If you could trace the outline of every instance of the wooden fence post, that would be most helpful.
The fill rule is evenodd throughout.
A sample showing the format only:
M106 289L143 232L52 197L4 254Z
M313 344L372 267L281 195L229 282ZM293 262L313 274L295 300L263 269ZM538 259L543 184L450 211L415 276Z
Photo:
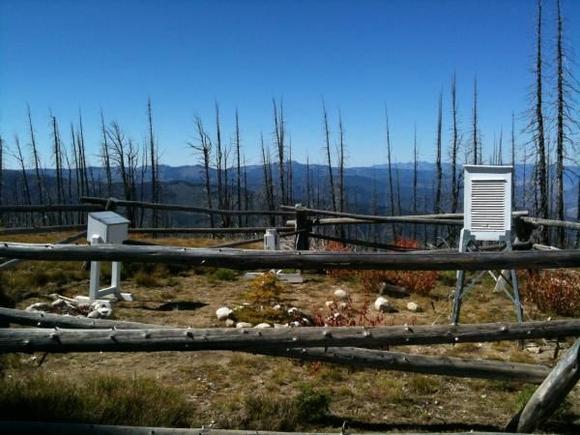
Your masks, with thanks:
M295 211L296 215L295 220L295 231L297 231L296 242L296 250L309 250L309 235L312 231L312 222L310 221L308 212L304 208L300 203L295 206Z
M537 389L528 401L522 411L512 418L507 430L512 430L517 428L517 433L526 433L533 432L543 421L547 420L564 400L566 396L576 384L580 377L580 338L575 343L562 358Z

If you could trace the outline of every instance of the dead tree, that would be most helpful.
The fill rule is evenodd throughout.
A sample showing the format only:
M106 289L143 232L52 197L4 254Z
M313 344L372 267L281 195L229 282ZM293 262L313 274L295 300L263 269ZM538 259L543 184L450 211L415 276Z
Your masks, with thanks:
M451 162L451 212L454 213L458 210L459 200L460 181L458 175L458 156L460 144L460 140L458 126L458 110L457 103L456 80L456 75L454 74L452 79L451 88L451 106L452 128L451 148L450 152Z
M280 191L280 201L285 204L287 200L287 195L285 179L285 147L286 149L285 140L285 124L283 110L283 104L281 100L277 105L275 98L273 100L274 132L275 144L278 158Z
M4 164L4 142L2 137L0 134L0 205L3 204L3 185L4 167L3 162Z
M343 212L345 211L345 190L344 175L345 155L344 132L342 117L339 109L339 118L338 122L339 132L339 199L340 211Z
M512 193L512 202L514 207L517 208L517 203L515 195L516 175L517 175L516 166L516 157L515 155L516 151L515 128L515 116L513 112L512 113L511 136L511 163L513 170L513 175L514 179L512 182L511 195Z
M16 152L14 156L20 165L24 187L24 191L27 204L30 205L32 204L32 200L28 178L25 161L23 156L22 149L20 143L19 138L16 134L15 138Z
M216 138L215 142L217 147L216 149L215 156L216 176L217 180L218 208L223 209L224 207L224 191L223 168L223 148L221 136L220 114L219 110L219 106L217 102L215 102L215 111L216 133Z
M478 131L478 99L477 82L477 78L474 78L473 91L473 101L472 124L472 152L471 150L472 158L472 164L476 165L480 163L479 156L480 148L479 144Z
M242 183L241 164L241 143L240 138L239 115L238 110L236 107L235 116L235 137L236 159L236 165L237 169L236 174L237 205L237 210L242 210L242 196L241 187ZM242 215L238 215L238 226L241 227L242 225Z
M286 175L287 183L287 202L293 205L294 201L294 191L293 174L292 151L292 141L289 135L288 146L288 158L286 166L287 170L287 177Z
M335 188L334 178L333 174L331 154L330 141L330 134L327 111L324 100L322 100L323 129L324 137L324 148L326 156L327 162L328 171L329 179L329 184L331 199L332 210L337 211L337 206Z
M549 217L548 192L548 183L546 147L543 106L543 82L542 33L542 1L538 0L537 6L538 11L536 33L536 51L535 74L534 101L534 107L531 125L533 140L535 144L537 158L536 163L536 186L537 210L540 217L546 219ZM541 234L541 242L547 242L547 234L545 230Z
M91 186L89 183L89 179L88 168L86 158L86 150L84 136L84 130L82 116L81 112L79 110L79 126L77 134L77 149L79 153L79 162L81 166L81 170L80 172L82 179L82 195L91 195Z
M573 110L571 94L577 90L574 86L575 80L570 71L566 66L566 62L568 57L564 47L563 22L560 0L556 2L557 10L557 20L556 65L556 113L556 178L555 182L556 188L556 214L558 220L566 220L564 200L564 176L565 168L564 161L567 156L567 146L573 143L570 134L572 125L577 124L572 117ZM562 248L565 244L565 230L562 228L558 228L557 233L558 242Z
M148 97L147 111L149 135L149 154L150 160L151 182L151 201L155 203L160 203L159 192L158 167L158 148L155 143L152 116L152 110L151 99ZM157 227L159 223L159 215L157 209L152 209L152 226Z
M261 133L261 148L263 168L264 188L264 194L266 199L267 205L269 210L275 210L274 195L274 189L272 177L271 162L269 149L266 153L263 137ZM270 223L272 226L275 225L275 219L272 214L270 217Z
M435 203L434 212L438 214L442 213L441 201L442 191L442 94L439 95L438 112L437 128L436 137L436 182Z
M43 178L41 174L41 165L32 122L30 106L27 103L27 110L28 122L30 138L30 143L35 171L36 185L38 192L38 203L42 204L44 201L43 182Z
M395 196L393 182L393 169L391 157L391 132L389 124L389 113L385 105L385 123L387 139L387 168L389 179L389 198L391 206L391 216L395 216ZM397 226L393 223L393 238L397 239Z
M202 120L200 117L196 117L194 121L197 134L197 143L187 143L194 151L201 153L201 159L204 169L204 182L206 194L207 208L213 209L210 172L212 145L211 140L204 128ZM215 224L214 219L214 215L210 214L209 216L211 228L214 228Z
M102 109L101 112L101 130L102 134L101 157L102 163L105 169L105 172L107 184L107 194L110 198L113 194L112 189L112 178L111 165L109 151L109 146L106 131L104 117Z
M64 199L65 195L64 190L64 186L62 170L63 170L62 154L61 141L57 121L55 116L51 115L52 122L53 144L53 156L55 165L57 188L57 202L60 204L64 203ZM63 214L59 213L59 223L62 224L62 215Z

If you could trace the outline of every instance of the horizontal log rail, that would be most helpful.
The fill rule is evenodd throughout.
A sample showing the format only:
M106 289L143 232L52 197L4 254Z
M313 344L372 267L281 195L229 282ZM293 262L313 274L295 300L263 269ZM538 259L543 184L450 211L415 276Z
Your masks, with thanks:
M0 229L0 235L7 235L30 234L34 234L54 232L77 231L81 230L86 227L86 224L76 224L72 225L55 225L51 226L29 227L25 227L3 228Z
M395 245L382 243L365 241L343 237L338 237L332 236L316 233L308 233L309 237L320 239L322 240L333 241L351 245L373 248L381 249L389 251L399 251L403 252L410 251L415 251L417 248L407 248Z
M99 204L103 205L110 204L114 206L125 207L133 207L160 210L176 211L220 215L252 215L275 216L294 216L293 212L274 210L235 210L213 209L202 207L197 207L179 204L173 204L155 203L140 201L132 201L113 198L108 198L88 197L84 196L80 198L80 202L91 204Z
M0 213L14 213L37 212L83 212L100 211L104 209L104 207L99 205L85 204L51 204L47 205L39 204L34 205L0 205Z
M286 211L299 211L304 212L310 215L318 215L347 218L354 219L354 221L344 221L344 223L370 223L368 221L386 223L397 223L401 222L423 224L463 225L463 223L456 221L463 219L464 214L460 213L430 214L420 215L385 216L340 212L316 209L299 206L291 206L283 205L279 207ZM527 216L529 211L516 211L511 214L515 217ZM331 224L332 221L326 221L319 219L319 224ZM340 221L334 221L334 224L343 223Z
M209 228L205 227L195 228L180 227L164 228L129 228L129 233L165 234L247 234L264 232L268 229L275 229L280 232L289 231L293 231L295 227L287 226L278 227L264 226L262 227L238 227L216 228Z
M247 353L291 358L303 361L323 361L336 364L367 368L472 378L513 380L540 384L548 374L550 369L546 366L498 361L477 361L441 356L427 356L396 352L356 348L300 348L266 349L260 346L252 349L244 349ZM14 309L0 308L0 322L49 328L98 329L169 329L164 325L155 325L123 321L100 319L91 319L38 312L30 312Z
M575 230L580 230L580 222L564 221L559 220L545 219L533 217L521 217L522 221L538 226L554 227L558 227L570 229Z
M304 327L298 328L246 329L216 328L196 329L186 328L131 330L101 330L87 329L65 330L41 330L32 328L0 329L0 353L23 352L151 352L158 351L255 350L320 347L359 347L372 348L391 345L421 345L497 341L580 336L580 319L572 319L546 322L507 323L424 326L392 326L368 328L360 327Z
M225 267L243 270L248 269L294 268L301 269L372 269L395 270L488 270L497 269L568 268L580 267L580 250L538 251L472 252L465 253L453 252L434 253L425 251L400 253L299 251L273 251L220 248L192 248L169 246L129 246L116 244L86 245L32 244L0 242L0 257L33 260L68 261L109 261L171 263L181 263L196 266Z

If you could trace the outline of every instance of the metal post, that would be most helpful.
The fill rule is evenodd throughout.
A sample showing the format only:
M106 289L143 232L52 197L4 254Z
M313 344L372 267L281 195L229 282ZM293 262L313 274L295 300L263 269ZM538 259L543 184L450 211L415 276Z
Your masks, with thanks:
M91 301L97 299L99 295L100 283L100 273L101 265L99 261L92 261L90 271L90 280L89 297ZM91 245L96 245L100 243L100 237L97 235L93 235L91 238Z

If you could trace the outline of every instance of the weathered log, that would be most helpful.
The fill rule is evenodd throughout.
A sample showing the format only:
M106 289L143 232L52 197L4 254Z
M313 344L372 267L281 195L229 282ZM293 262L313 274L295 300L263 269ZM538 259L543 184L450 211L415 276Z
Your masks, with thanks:
M313 432L282 432L247 430L230 430L206 428L189 429L183 428L173 428L126 426L120 426L74 423L59 422L8 421L0 423L0 432L15 435L76 435L80 434L89 435L204 435L326 435L341 435L347 433L338 431L333 433ZM461 433L456 431L455 435L506 435L506 433L476 432L471 431ZM436 435L433 433L414 433L396 432L400 435ZM372 432L373 435L381 435L381 432ZM363 432L357 435L372 435Z
M36 312L0 307L0 322L22 325L34 326L41 328L56 328L89 329L135 329L166 328L167 326L147 324L136 322L102 319L91 319L80 316L61 315L57 314L41 312Z
M262 242L264 238L263 236L254 238L251 239L234 241L230 242L226 242L210 246L207 248L219 248L234 247L246 245L248 244ZM300 233L300 231L292 231L290 232L286 232L279 234L279 237L282 238L294 236Z
M537 389L519 414L515 416L510 425L513 427L517 421L517 433L528 433L532 432L543 422L548 419L564 400L566 396L576 384L580 378L580 338L566 353Z
M395 245L373 242L366 241L341 237L337 237L316 233L309 233L309 236L318 239L339 242L341 243L359 246L393 251L411 251L415 248L406 248Z
M213 209L202 207L197 207L178 204L171 204L155 203L140 201L135 201L121 200L114 198L80 197L80 201L84 203L95 204L104 204L111 203L119 207L135 207L152 209L199 213L206 214L229 215L260 215L269 216L273 215L278 216L293 216L294 212L270 210L231 210Z
M580 230L580 222L564 221L550 219L546 219L533 217L521 217L522 221L535 225L540 225L548 227L558 227L576 230Z
M545 366L494 361L477 361L435 356L425 356L394 352L356 348L300 348L268 349L257 347L243 350L249 353L285 357L308 361L323 361L336 364L367 368L442 375L446 376L516 380L532 383L540 383L547 375L550 369ZM16 309L0 308L0 321L22 325L28 325L45 328L113 329L153 329L170 327L132 322L67 316L45 313L34 313Z
M209 350L241 350L258 347L278 349L312 347L361 347L374 348L387 345L417 345L550 338L580 335L580 319L545 322L532 322L522 323L426 326L395 326L368 328L358 327L340 327L322 328L314 327L292 328L252 329L213 328L205 329L187 329L181 328L138 330L68 330L0 329L0 353L15 352L92 352L96 351L121 352L184 351Z
M27 234L32 234L45 233L65 231L77 231L87 227L84 225L76 225L56 225L52 226L32 227L24 227L4 228L0 229L0 234L10 235Z
M463 223L455 221L463 218L463 213L457 213L437 214L415 215L389 216L370 215L315 209L304 207L286 206L284 205L279 208L286 211L295 210L299 210L312 215L321 215L356 219L364 221L360 223L379 222L402 222L424 224L439 224L443 223L447 225L463 225ZM526 211L516 211L511 215L515 217L525 216L529 213Z
M312 219L312 225L315 226L333 225L366 224L402 223L426 224L435 225L445 225L460 226L464 224L461 220L428 218L405 216L386 216L384 217L377 217L377 219L367 219L346 217L324 218L318 218ZM286 221L286 225L293 225L296 220L290 220Z
M519 381L531 383L541 383L550 371L548 367L539 365L483 360L470 360L440 356L427 356L360 348L347 347L343 348L290 348L277 350L259 349L249 352L259 354L286 357L310 361L322 361L331 363L356 367L398 371L457 377Z
M265 232L267 229L271 229L273 227L240 227L218 228L210 228L200 227L198 228L176 227L170 228L129 228L129 233L165 234L244 234ZM284 226L282 227L275 227L273 228L280 232L290 232L294 230L294 228L289 226Z
M86 235L86 231L82 231L79 233L75 234L57 242L57 244L64 244L71 243L79 239L84 237ZM19 259L12 259L7 261L0 264L0 271L10 269L25 260Z
M316 269L339 269L430 270L481 270L531 268L571 268L580 266L580 250L564 250L547 252L533 251L515 252L511 251L499 252L471 252L467 253L449 252L440 253L424 252L398 253L294 251L277 251L247 250L223 248L216 249L161 246L130 246L110 244L87 246L48 244L22 244L5 242L0 244L0 257L39 260L64 261L122 261L166 263L182 263L194 266L226 267L238 269L264 269L279 268Z
M84 212L99 211L103 210L103 207L98 205L84 204L52 204L50 205L0 205L0 213L13 213L36 212L54 212L73 211Z

